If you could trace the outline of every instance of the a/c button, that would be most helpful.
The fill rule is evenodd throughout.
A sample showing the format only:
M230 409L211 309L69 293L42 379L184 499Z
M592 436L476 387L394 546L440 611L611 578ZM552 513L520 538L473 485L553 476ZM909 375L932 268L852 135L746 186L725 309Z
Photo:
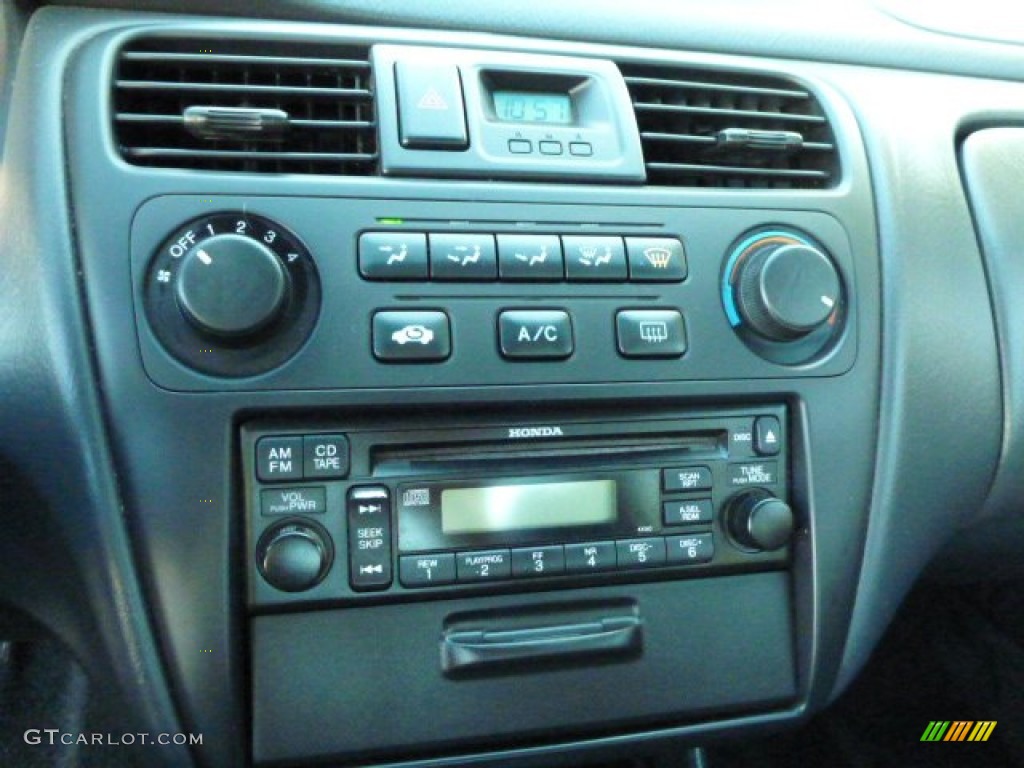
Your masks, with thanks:
M573 338L571 321L567 312L558 310L513 310L502 312L499 317L499 338L502 356L509 359L565 359L573 353Z

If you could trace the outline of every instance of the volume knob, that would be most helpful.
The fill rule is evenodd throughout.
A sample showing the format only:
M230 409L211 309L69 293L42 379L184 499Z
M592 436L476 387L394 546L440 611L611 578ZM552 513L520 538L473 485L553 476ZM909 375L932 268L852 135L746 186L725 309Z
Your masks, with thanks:
M175 291L179 307L183 315L199 330L217 337L236 338L254 335L279 317L289 289L289 277L279 259L271 250L252 238L234 234L220 234L200 241L184 256L176 276Z
M332 551L326 534L309 524L296 522L283 524L271 529L264 534L258 547L257 566L264 579L276 589L287 592L298 592L310 589L323 579L331 565Z
M841 286L837 270L830 258L819 248L800 242L780 242L775 238L766 237L763 244L756 244L740 268L736 292L737 308L750 329L766 339L777 341L790 341L809 334L827 321L839 301Z

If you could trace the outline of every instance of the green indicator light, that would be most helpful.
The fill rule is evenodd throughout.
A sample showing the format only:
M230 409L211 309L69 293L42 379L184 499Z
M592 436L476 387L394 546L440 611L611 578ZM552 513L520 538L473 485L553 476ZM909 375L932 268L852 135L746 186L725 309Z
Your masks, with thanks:
M379 217L375 220L380 224L385 225L400 225L404 224L404 220L400 218Z

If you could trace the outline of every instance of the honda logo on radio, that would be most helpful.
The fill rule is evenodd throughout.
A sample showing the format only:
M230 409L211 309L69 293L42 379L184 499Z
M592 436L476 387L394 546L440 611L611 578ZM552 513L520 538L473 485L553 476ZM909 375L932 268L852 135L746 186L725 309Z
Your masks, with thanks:
M509 432L508 436L512 439L517 438L554 437L564 436L563 430L559 427L543 426L545 427L535 427L509 428Z

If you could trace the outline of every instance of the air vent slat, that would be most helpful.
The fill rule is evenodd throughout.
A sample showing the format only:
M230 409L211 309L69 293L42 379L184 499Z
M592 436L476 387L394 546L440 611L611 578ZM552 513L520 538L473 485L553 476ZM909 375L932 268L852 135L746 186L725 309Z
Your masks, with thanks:
M267 85L183 82L168 83L155 81L130 81L120 80L115 83L115 88L122 90L133 90L185 92L201 92L260 95L265 94L305 97L323 97L357 99L369 99L372 95L369 90L359 89L299 87Z
M379 175L377 130L372 73L368 48L256 40L195 40L159 37L135 40L120 53L112 84L114 107L112 121L122 157L129 163L157 167L259 173L298 173L348 175Z
M826 114L812 92L783 77L744 73L635 64L619 64L633 103L650 184L668 186L810 189L831 187L840 179L837 145Z
M727 85L711 82L638 77L624 77L627 86L643 86L678 89L715 91L739 94L746 94L762 96L773 96L790 99L807 99L811 97L806 91L746 86Z

